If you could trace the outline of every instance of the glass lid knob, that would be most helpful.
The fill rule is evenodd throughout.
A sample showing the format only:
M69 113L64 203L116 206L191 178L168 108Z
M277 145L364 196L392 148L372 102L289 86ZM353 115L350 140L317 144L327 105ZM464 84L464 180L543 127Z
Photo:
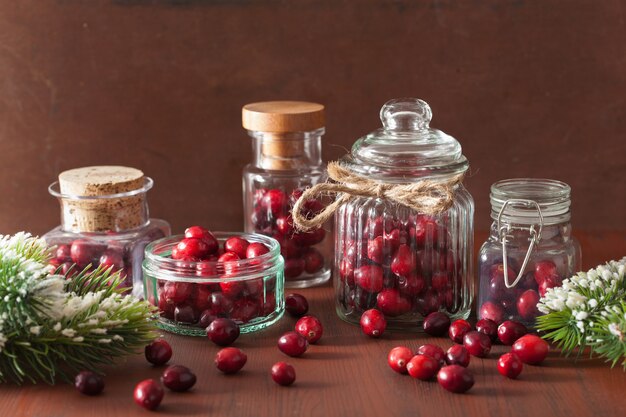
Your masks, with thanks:
M398 131L417 131L427 129L432 118L432 112L430 107L425 101L415 98L401 98L391 100L384 104L380 112L380 118L385 130Z

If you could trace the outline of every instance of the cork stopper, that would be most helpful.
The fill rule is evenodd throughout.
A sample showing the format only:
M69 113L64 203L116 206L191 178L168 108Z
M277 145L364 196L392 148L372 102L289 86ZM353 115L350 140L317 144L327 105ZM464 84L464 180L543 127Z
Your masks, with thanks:
M310 132L324 127L325 121L324 106L317 103L294 101L272 101L247 104L242 109L242 124L245 129L256 132L263 132L261 147L264 168L271 169L291 169L299 166L299 159L305 157L305 137L304 132Z
M61 203L64 229L76 232L92 232L121 231L139 227L147 223L147 207L144 187L147 181L142 171L134 168L119 166L93 166L74 169L62 172L59 176L59 196Z

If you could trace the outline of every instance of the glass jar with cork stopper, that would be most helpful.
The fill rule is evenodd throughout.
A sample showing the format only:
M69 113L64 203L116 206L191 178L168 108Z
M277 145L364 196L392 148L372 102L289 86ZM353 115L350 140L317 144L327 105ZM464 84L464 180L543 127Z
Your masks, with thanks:
M281 253L285 260L285 287L307 287L322 284L330 279L331 234L323 227L310 232L299 232L294 229L290 213L292 207L305 189L325 180L325 174L321 156L321 138L325 131L324 106L316 103L293 101L274 101L248 104L242 108L242 124L253 140L253 161L244 168L243 177L244 223L246 232L264 234L276 238L281 246ZM311 216L323 209L321 201L312 199L304 204L305 214Z
M58 180L49 186L49 193L58 199L61 207L61 224L43 236L47 243L57 247L50 262L52 266L60 268L63 273L76 273L86 268L110 267L114 273L119 271L124 278L124 284L132 289L132 294L138 297L143 297L141 264L144 257L144 248L149 242L170 235L170 226L165 220L149 218L147 195L154 183L151 178L144 176L143 172L134 168L119 166L91 166L64 171L59 176Z

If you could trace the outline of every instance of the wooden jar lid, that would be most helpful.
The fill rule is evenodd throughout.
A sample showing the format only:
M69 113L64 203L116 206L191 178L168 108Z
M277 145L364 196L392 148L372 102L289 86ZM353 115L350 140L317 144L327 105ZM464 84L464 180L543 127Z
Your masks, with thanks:
M255 131L283 133L290 132L303 132L315 130L324 127L325 123L324 105L316 103L296 101L270 101L246 104L242 109L242 124L245 129Z
M134 168L121 166L92 166L73 169L62 172L59 176L60 193L79 196L98 196L122 193L142 188L144 184L144 175L142 171Z

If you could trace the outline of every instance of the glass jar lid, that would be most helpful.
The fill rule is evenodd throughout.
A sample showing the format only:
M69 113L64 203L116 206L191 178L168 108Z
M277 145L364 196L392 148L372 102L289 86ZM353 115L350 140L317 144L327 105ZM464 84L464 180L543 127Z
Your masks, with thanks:
M342 162L349 168L358 173L372 175L385 179L402 181L412 177L419 178L443 175L455 175L466 171L470 165L462 152L461 145L455 138L429 126L432 116L431 108L425 101L415 98L402 98L389 101L381 107L380 116L383 126L356 141L352 148L351 154L343 158Z

